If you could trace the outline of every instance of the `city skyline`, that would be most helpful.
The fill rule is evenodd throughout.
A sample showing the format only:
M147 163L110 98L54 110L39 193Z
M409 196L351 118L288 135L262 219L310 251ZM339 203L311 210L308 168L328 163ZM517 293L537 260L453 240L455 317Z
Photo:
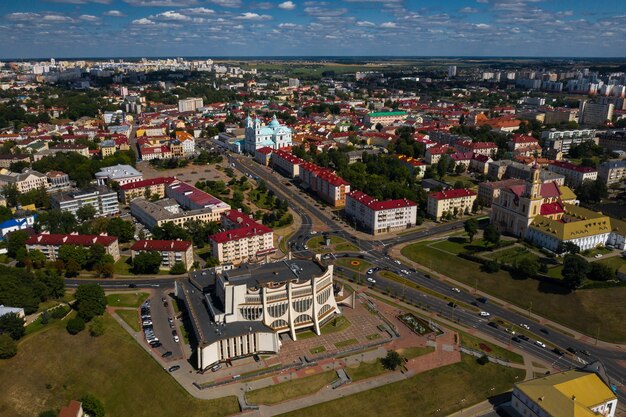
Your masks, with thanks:
M25 0L18 3L0 5L0 33L7 41L0 46L0 58L91 57L218 56L511 56L538 57L619 57L626 48L626 30L620 22L626 15L626 5L615 0L596 4L592 12L581 2L530 0L457 0L448 2L387 0L299 1L188 0Z

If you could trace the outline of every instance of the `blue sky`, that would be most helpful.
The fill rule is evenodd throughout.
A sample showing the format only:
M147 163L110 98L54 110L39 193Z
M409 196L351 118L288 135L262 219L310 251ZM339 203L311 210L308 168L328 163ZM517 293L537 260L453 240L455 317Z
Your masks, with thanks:
M626 0L604 0L592 2L580 0L338 0L317 1L181 0L0 0L0 58L126 56L142 57L161 56L249 56L326 55L348 56L377 55L419 56L426 55L504 56L626 56Z

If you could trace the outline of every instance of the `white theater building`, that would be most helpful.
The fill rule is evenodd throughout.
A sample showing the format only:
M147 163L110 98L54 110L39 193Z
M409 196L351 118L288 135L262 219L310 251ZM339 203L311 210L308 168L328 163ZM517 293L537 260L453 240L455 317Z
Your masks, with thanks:
M190 273L189 279L176 281L176 296L184 301L198 341L197 352L199 369L205 369L220 362L260 353L277 353L280 348L279 334L289 332L292 338L296 340L296 330L310 328L319 335L321 325L340 313L333 293L333 265L324 266L316 260L285 260L257 266L243 265L239 268L227 270L220 267Z
M274 115L271 122L267 125L262 125L258 118L253 119L248 116L246 121L244 147L244 151L254 155L256 150L260 148L267 147L274 149L279 149L284 147L288 147L292 145L292 133L291 129L281 124Z

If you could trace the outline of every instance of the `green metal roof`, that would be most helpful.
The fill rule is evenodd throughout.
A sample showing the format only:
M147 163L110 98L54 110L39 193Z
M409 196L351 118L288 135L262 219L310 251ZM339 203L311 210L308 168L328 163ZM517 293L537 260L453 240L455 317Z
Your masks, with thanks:
M367 114L371 117L390 116L400 116L408 114L404 111L390 111L388 112L374 112Z

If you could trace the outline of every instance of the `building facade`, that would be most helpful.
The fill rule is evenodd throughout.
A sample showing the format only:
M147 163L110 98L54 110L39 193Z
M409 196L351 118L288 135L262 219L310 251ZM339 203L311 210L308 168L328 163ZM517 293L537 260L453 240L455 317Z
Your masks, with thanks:
M30 169L26 169L21 173L15 173L4 169L0 171L0 187L11 184L15 186L19 194L27 193L32 190L41 188L48 189L49 185L46 175Z
M595 169L590 167L578 166L568 162L562 161L555 161L548 166L549 170L565 177L565 184L573 188L579 187L586 180L595 181L598 176L598 171Z
M268 125L264 126L258 118L253 119L248 116L246 120L244 147L244 151L254 155L257 149L264 147L268 147L274 149L279 149L285 147L290 147L292 144L292 133L291 129L281 124L274 115L271 121Z
M399 230L406 229L415 225L417 216L417 203L406 199L380 201L360 191L353 191L347 194L345 212L347 217L356 223L356 225L364 229L369 233L374 235Z
M48 261L54 261L58 259L59 250L62 245L72 245L88 247L98 244L103 246L106 253L112 256L116 262L120 257L119 246L117 237L109 236L105 234L97 235L80 235L76 233L68 234L51 234L44 232L31 237L26 242L26 247L27 251L37 250L42 251Z
M109 183L116 182L121 186L126 184L143 180L143 174L130 165L124 165L118 164L118 165L102 168L95 175L98 185L105 185Z
M193 248L192 242L176 240L137 240L131 247L131 254L133 261L138 253L155 251L161 253L161 269L170 269L177 263L182 263L187 271L192 267L194 261Z
M119 206L117 198L117 193L111 189L104 186L96 186L77 191L63 192L52 194L50 198L52 208L70 212L75 215L79 208L88 205L93 206L96 211L96 216L101 217L114 215L119 213Z
M607 131L598 133L598 145L607 150L614 151L626 151L626 130L611 130Z
M598 144L598 139L596 135L596 130L592 129L584 129L560 131L554 129L542 132L541 138L544 143L544 148L547 152L551 150L565 154L567 154L571 147L579 145L584 142L591 141Z
M598 177L608 186L614 184L623 182L626 178L626 160L609 160L611 161L606 161L600 164L598 170Z
M327 168L322 168L309 162L301 163L299 169L301 182L304 187L309 189L320 197L324 201L336 208L345 206L346 202L346 196L350 191L350 184L342 178L338 176L331 170Z
M448 214L454 215L461 214L472 209L473 204L477 197L477 193L468 189L454 189L456 190L451 190L429 193L427 203L427 214L435 220L439 221Z
M142 197L158 199L163 199L166 195L165 190L166 186L177 180L173 177L159 177L156 178L129 183L120 186L118 193L120 201L127 204L135 198Z
M388 111L384 112L372 112L367 114L364 119L364 123L375 126L375 125L379 124L383 126L387 126L397 122L406 120L407 116L408 116L406 112L402 111Z

